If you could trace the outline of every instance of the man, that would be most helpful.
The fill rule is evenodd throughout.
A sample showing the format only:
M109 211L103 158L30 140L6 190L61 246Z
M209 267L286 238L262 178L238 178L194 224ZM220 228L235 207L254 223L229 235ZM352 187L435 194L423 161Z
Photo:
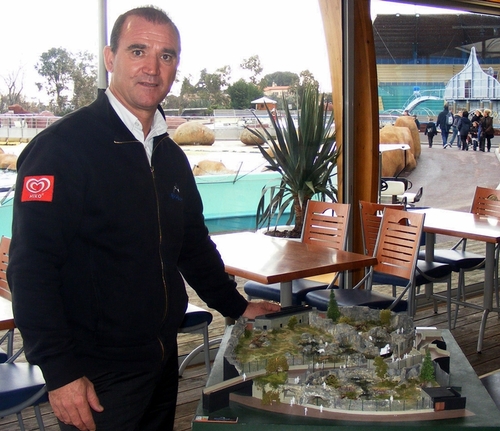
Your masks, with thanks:
M184 152L167 136L164 115L158 105L168 93L175 78L180 56L180 37L176 27L163 11L148 7L134 9L119 17L112 31L110 46L105 48L105 64L112 77L106 93L101 93L93 104L67 116L35 137L20 156L8 277L13 296L15 319L22 334L28 360L40 366L46 379L50 402L63 430L167 430L173 428L177 388L177 330L183 318L187 302L183 276L209 306L230 317L250 317L280 309L277 305L265 302L247 303L224 272L224 266L204 224L201 199Z
M439 114L436 123L440 128L441 132L442 139L443 149L445 149L449 146L447 142L450 128L452 121L449 121L448 118L450 114L448 104L445 104L443 110Z

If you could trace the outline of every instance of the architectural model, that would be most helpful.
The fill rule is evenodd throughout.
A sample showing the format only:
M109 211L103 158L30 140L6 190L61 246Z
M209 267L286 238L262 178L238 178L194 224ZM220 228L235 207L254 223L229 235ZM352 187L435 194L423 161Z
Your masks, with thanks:
M341 414L359 422L361 416L376 415L379 420L391 420L402 415L414 421L416 415L427 415L446 410L456 410L455 416L465 415L465 400L457 389L449 387L449 355L438 331L432 328L415 329L411 318L405 314L398 314L385 310L373 310L366 307L340 307L341 316L335 324L322 312L306 307L287 307L282 312L258 317L252 324L240 319L233 328L224 356L224 383L204 390L204 407L210 411L223 407L230 398L220 395L226 392L238 392L230 396L233 401L270 411L327 418L329 414Z

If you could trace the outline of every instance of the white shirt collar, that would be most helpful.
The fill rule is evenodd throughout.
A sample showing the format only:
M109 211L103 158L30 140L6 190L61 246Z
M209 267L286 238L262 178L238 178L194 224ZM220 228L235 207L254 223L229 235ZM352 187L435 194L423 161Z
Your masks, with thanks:
M135 116L117 99L108 87L105 92L111 105L119 117L134 136L139 141L144 145L149 162L151 163L151 159L153 147L153 138L167 132L167 125L165 120L159 111L160 110L156 110L150 132L145 139L142 125L136 116Z

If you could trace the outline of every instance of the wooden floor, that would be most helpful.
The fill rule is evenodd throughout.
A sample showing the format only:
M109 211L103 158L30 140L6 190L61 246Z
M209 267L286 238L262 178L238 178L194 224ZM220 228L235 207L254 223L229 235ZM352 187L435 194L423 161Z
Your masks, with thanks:
M456 327L452 333L478 376L491 372L500 368L500 321L496 312L490 315L487 323L482 353L476 353L477 337L482 314L474 309L461 307ZM175 427L176 431L190 430L193 416L200 399L202 389L206 383L207 377L205 366L201 364L188 367L179 381L179 391ZM437 315L428 307L418 308L415 320L415 326L434 326L445 329L447 324L444 304L440 304ZM194 347L201 343L201 336L197 335L183 334L179 336L179 354L184 355ZM214 319L210 326L210 338L213 339L223 336L225 321L218 313L214 311ZM49 431L54 431L59 429L49 405L45 403L42 407L45 428ZM19 430L15 416L11 416L0 419L0 431ZM27 430L38 430L32 409L26 409L23 413ZM203 305L192 290L188 288L190 299L194 304ZM482 296L479 295L471 300L478 303L482 303ZM242 291L243 279L237 279L239 291ZM476 271L478 279L482 276L482 271ZM473 278L467 280L474 282ZM17 338L16 342L21 343Z

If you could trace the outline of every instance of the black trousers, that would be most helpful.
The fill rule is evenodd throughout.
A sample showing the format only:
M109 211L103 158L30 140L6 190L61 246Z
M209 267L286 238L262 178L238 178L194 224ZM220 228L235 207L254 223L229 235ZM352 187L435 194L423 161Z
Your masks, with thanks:
M126 373L109 371L95 376L88 376L94 385L101 404L105 408L102 413L93 412L97 431L169 431L173 430L178 387L178 368L177 347L161 365L154 369ZM78 428L59 422L61 431L74 431Z

